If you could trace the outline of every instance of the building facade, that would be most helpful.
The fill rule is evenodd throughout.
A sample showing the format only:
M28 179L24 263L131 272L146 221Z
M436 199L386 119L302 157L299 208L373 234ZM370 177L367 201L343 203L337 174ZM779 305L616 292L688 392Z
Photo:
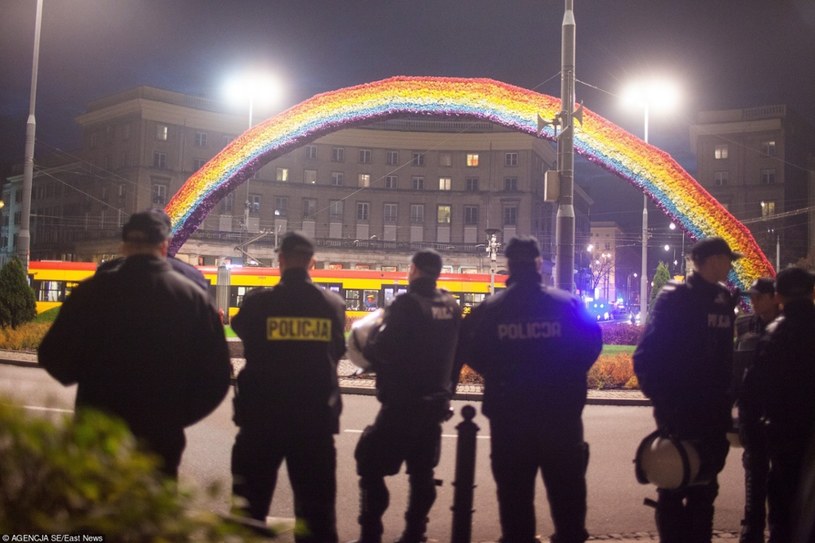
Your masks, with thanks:
M807 167L815 147L815 136L812 129L783 104L756 108L701 112L690 130L691 146L697 158L697 180L723 205L750 229L754 237L773 264L783 266L805 257L812 252L812 189L812 176Z
M555 168L555 150L549 142L484 121L426 117L394 119L334 132L272 160L215 206L197 232L180 248L179 257L194 264L276 264L274 249L282 232L297 229L312 235L318 247L318 268L405 270L411 254L420 247L433 247L443 253L448 272L486 272L505 269L502 255L491 265L486 245L487 232L495 232L499 244L516 235L535 235L540 240L549 271L554 250L555 204L544 201L544 173ZM164 207L175 192L197 170L246 128L246 118L230 113L215 101L148 87L141 87L90 103L86 112L78 117L83 135L80 157L51 168L37 167L32 196L31 258L100 261L117 254L120 229L131 213L151 206ZM589 236L589 198L577 187L575 193L577 238ZM1 257L13 254L16 223L6 208ZM5 202L14 201L22 185L20 175L9 179L4 189Z

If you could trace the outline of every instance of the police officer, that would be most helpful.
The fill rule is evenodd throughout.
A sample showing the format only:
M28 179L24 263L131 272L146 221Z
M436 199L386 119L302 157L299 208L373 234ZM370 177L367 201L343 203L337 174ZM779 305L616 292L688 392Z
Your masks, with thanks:
M744 449L742 459L745 475L745 506L739 543L763 543L766 513L767 481L769 470L769 460L763 422L757 417L750 418L750 411L744 411L741 406L741 391L745 372L755 362L757 343L765 329L779 314L779 305L776 299L774 280L770 278L760 278L755 280L748 291L750 297L753 313L736 320L737 338L734 359L734 368L737 398L739 399L739 433Z
M406 463L409 477L410 493L405 519L405 529L398 541L405 543L424 541L428 514L436 498L434 471L440 457L441 423L448 416L452 387L452 375L460 321L460 310L455 300L448 292L436 289L436 281L442 269L442 257L433 250L420 250L412 258L408 273L409 285L408 292L397 296L385 312L382 325L371 333L364 353L376 375L377 398L383 404L373 424L366 428L355 450L360 491L360 543L377 543L381 541L383 529L381 518L388 506L389 496L383 477L398 473L402 462Z
M206 294L191 281L174 271L166 258L170 235L170 224L163 213L152 210L133 214L122 229L122 253L126 256L114 268L100 271L73 290L39 348L39 363L53 376L64 384L78 383L76 408L90 407L103 410L122 418L136 436L163 459L161 468L169 477L176 477L185 443L184 429L206 416L220 404L229 389L231 367L223 328Z
M742 255L732 250L723 238L712 237L703 239L694 245L691 252L693 270L685 283L672 281L666 284L656 298L643 334L633 356L634 368L642 390L652 400L657 427L667 435L693 442L699 453L702 465L696 485L676 490L659 489L656 510L657 526L662 543L692 543L711 542L715 498L718 493L717 473L723 468L729 445L726 435L732 424L731 407L733 402L731 394L735 296L722 284L727 278L733 262Z
M237 499L236 508L256 520L264 522L270 506L281 462L285 459L294 497L294 512L297 520L296 542L337 542L335 505L336 491L336 454L333 435L338 432L341 407L336 365L344 352L345 307L341 297L312 284L307 270L311 266L314 248L309 238L298 232L289 232L283 236L279 247L280 281L274 288L254 290L247 294L239 311L232 321L232 327L243 341L246 365L237 378L234 418L239 430L232 452L233 493Z
M793 505L799 486L808 446L815 435L815 309L813 302L813 290L815 279L809 272L800 268L788 268L779 272L776 278L776 291L782 307L782 315L767 327L766 332L760 341L755 365L749 369L745 378L742 408L754 418L764 418L770 462L768 493L770 542L792 542L792 526L797 520L793 514Z
M585 529L586 493L585 472L588 460L588 446L584 441L582 415L587 393L587 373L602 349L601 329L580 300L566 292L541 285L539 245L534 237L510 239L505 251L510 275L506 289L481 303L464 322L462 337L462 359L483 376L485 385L483 411L490 420L492 470L497 486L502 539L505 543L531 543L535 541L534 487L538 470L542 471L555 530L551 540L557 543L582 543L589 537Z

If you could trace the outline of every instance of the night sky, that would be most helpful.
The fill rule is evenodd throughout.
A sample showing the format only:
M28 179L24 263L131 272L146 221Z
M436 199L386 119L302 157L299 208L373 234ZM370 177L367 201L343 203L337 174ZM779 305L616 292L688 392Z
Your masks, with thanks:
M143 84L220 100L225 78L245 68L259 67L274 73L286 83L281 109L319 93L397 75L488 77L559 97L560 37L564 0L228 0L44 0L37 106L37 154L79 148L78 131L73 120L91 100ZM681 84L683 102L680 110L668 116L651 116L650 142L666 150L692 173L696 163L690 153L688 127L698 110L786 104L815 124L815 1L805 0L574 0L577 26L577 100L630 131L642 135L642 114L621 107L618 96L626 81L645 74L665 74ZM22 162L31 73L35 0L0 0L0 165ZM580 165L577 179L598 201L592 219L635 223L641 216L641 195L594 166Z

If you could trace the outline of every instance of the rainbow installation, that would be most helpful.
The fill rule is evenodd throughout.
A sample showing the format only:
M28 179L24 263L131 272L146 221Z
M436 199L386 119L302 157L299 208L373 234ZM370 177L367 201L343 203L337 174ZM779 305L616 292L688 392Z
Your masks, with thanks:
M394 77L317 95L244 132L190 177L168 203L166 210L173 222L173 240L169 253L174 254L200 225L218 201L271 160L331 132L403 115L423 115L484 120L552 141L556 140L555 127L547 126L539 131L537 118L552 119L560 112L560 99L490 79L427 77ZM729 280L744 291L758 277L775 275L775 271L749 231L688 174L671 156L585 108L582 123L577 126L574 135L574 152L634 185L649 197L693 240L719 235L735 250L745 255L735 264Z

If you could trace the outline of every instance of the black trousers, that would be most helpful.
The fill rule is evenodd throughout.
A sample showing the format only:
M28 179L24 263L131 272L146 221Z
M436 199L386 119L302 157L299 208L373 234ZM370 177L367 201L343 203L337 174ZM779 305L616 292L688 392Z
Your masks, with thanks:
M265 522L276 485L278 469L285 458L294 497L294 511L296 519L295 541L306 543L337 543L335 499L336 501L336 453L333 436L327 423L316 429L308 425L281 425L275 427L247 425L240 427L232 452L233 495L246 501L238 507L255 520Z
M503 543L534 543L536 533L536 520L534 502L536 476L541 471L555 531L551 538L552 543L584 543L588 537L585 527L587 493L585 475L588 459L588 445L584 442L582 420L579 414L562 417L535 417L535 421L515 417L491 417L491 460L493 475L496 482Z
M436 498L434 471L440 458L441 422L447 409L447 402L434 401L395 407L383 406L372 425L366 428L356 448L357 471L360 478L360 512L359 521L363 534L363 540L380 538L383 529L381 519L389 504L389 494L383 478L399 472L401 465L405 462L409 478L410 494L405 515L406 524L405 533L408 537L417 539L425 533L427 516Z

